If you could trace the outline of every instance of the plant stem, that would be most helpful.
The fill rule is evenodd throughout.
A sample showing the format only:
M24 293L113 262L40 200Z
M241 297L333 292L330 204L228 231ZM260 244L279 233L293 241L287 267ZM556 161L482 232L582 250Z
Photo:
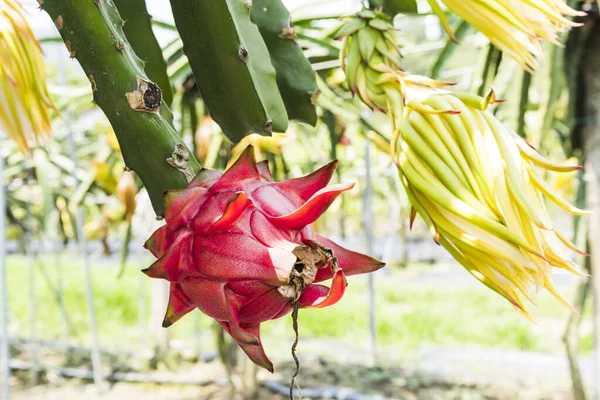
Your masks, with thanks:
M152 18L148 13L146 6L145 0L113 0L118 8L119 14L125 23L123 30L134 51L144 63L144 68L149 78L161 88L164 102L171 106L173 98L172 90L167 71L166 63L163 57L162 50L152 30Z
M122 30L123 22L118 12L113 0L98 0L82 2L78 0L46 0L40 5L53 18L71 56L78 60L91 83L95 103L98 104L108 118L117 136L126 165L138 174L148 191L155 211L159 216L164 214L162 194L168 190L187 187L186 174L168 164L166 160L171 156L177 144L184 144L170 123L171 112L167 104L162 104L160 90L147 78L141 62L129 44ZM195 174L199 169L199 164L191 154L187 164L191 173Z
M241 0L214 0L210 1L186 0L170 0L177 27L184 45L184 50L204 101L212 117L229 139L237 143L250 133L259 133L267 136L273 132L286 132L288 123L287 112L276 82L276 73L270 60L269 52L257 27L251 22L249 4Z

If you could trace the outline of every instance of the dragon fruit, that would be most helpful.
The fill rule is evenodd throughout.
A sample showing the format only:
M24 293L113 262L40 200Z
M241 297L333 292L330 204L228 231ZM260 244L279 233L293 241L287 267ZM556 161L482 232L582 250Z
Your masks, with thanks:
M340 184L326 187L338 165L335 161L304 177L274 183L266 161L257 163L250 145L225 173L203 168L185 189L169 191L164 196L166 224L153 233L145 246L159 259L143 272L153 278L167 279L170 283L170 297L163 326L168 327L195 308L218 321L240 346L254 363L272 372L273 366L262 347L259 329L262 322L282 317L293 310L295 302L301 308L322 308L335 304L345 294L346 276L379 270L384 264L368 256L345 249L315 232L311 226L342 192L350 190L355 184ZM330 287L316 283L331 279Z

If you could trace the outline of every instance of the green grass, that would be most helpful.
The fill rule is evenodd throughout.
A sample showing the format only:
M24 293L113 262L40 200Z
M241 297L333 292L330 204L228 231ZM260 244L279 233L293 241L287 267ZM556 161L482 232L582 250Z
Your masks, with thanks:
M537 323L533 323L522 316L506 301L478 283L454 288L438 284L423 286L402 283L408 273L396 271L390 275L377 280L376 305L378 341L384 346L391 347L399 354L412 351L424 346L453 346L472 345L553 352L562 350L560 339L568 311L546 292L534 297L537 305L531 305L530 310ZM102 344L108 347L124 347L139 344L138 311L139 292L143 290L149 304L149 279L140 276L139 266L130 266L122 279L116 280L118 267L93 267L94 298ZM367 295L366 277L351 277L345 297L336 306L320 310L301 310L300 315L300 328L302 337L324 337L358 344L365 343L368 336ZM27 266L28 259L18 256L10 256L8 262L8 278L11 334L25 338L29 333L29 292ZM82 268L80 262L74 256L63 256L61 260L64 279L65 306L79 336L71 336L70 340L88 342L88 322ZM49 340L60 337L60 314L55 297L40 272L42 268L56 285L55 264L45 257L37 267L36 282L37 331L39 336ZM293 336L289 316L279 320L263 323L263 337L286 340ZM187 315L172 328L174 338L190 338L198 319ZM211 327L211 320L204 316L199 321L202 329ZM582 343L584 349L589 349L589 339L584 335Z
M532 305L531 311L537 323L530 321L521 315L505 300L479 283L455 289L438 286L402 286L402 274L395 274L392 279L382 279L377 282L377 327L378 341L383 345L392 347L398 353L410 352L423 346L447 346L470 345L553 352L562 350L560 339L568 312L562 305L545 293L539 295L536 299L538 306ZM351 342L365 340L368 332L366 282L361 276L350 280L346 296L334 307L321 310L307 310L300 313L302 333L308 336L331 337ZM265 333L280 334L290 326L287 318L283 323L279 321L265 324Z

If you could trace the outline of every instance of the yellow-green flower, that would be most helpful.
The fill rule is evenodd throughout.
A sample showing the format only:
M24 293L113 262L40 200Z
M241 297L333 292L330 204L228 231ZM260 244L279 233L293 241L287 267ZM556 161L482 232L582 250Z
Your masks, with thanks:
M46 76L41 48L25 18L21 7L16 0L0 0L0 53L3 57L0 67L0 130L16 141L22 151L28 150L31 139L40 138L49 134L51 129L51 122L50 111L53 107L45 82Z
M540 176L539 167L564 174L581 168L577 166L556 164L544 158L523 139L508 129L485 108L494 98L492 91L485 99L472 95L434 95L421 102L409 103L407 116L399 125L393 143L394 158L400 172L400 176L414 210L425 220L435 240L449 251L458 262L483 283L503 296L527 316L521 297L528 298L531 288L545 288L568 305L552 284L551 273L553 266L580 274L580 268L568 257L567 249L581 253L564 235L554 229L544 202L545 197L570 213L581 215L588 213L571 205L549 184Z
M541 41L545 39L557 44L559 35L572 27L579 26L568 18L586 14L572 9L563 0L428 0L433 10L437 14L446 30L454 37L444 11L438 2L441 1L451 11L459 16L484 34L499 49L514 59L525 69L531 71L536 69L542 54Z
M363 10L354 17L345 22L338 30L337 37L343 38L342 49L340 53L341 66L346 76L346 82L351 92L359 96L361 100L373 110L380 111L389 115L393 126L403 118L404 106L408 101L425 97L433 93L439 92L439 88L448 85L423 76L414 75L404 71L401 66L401 53L394 34L394 29L387 16L379 12L370 10Z

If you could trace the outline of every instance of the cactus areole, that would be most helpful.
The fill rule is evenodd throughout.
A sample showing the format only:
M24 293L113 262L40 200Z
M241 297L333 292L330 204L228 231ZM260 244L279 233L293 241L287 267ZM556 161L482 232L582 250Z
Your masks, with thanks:
M265 353L260 340L259 327L262 322L281 317L292 311L295 303L301 308L322 308L335 304L345 292L347 275L372 272L385 265L368 256L350 251L317 234L311 226L341 193L352 188L354 184L327 185L338 164L333 162L305 177L273 183L267 162L256 163L252 147L248 147L233 166L223 173L203 168L185 189L170 191L164 195L166 224L155 232L145 245L159 260L144 271L149 277L167 279L170 283L170 297L163 326L168 327L195 308L218 321L256 364L272 372L274 367ZM318 283L331 280L329 287Z

